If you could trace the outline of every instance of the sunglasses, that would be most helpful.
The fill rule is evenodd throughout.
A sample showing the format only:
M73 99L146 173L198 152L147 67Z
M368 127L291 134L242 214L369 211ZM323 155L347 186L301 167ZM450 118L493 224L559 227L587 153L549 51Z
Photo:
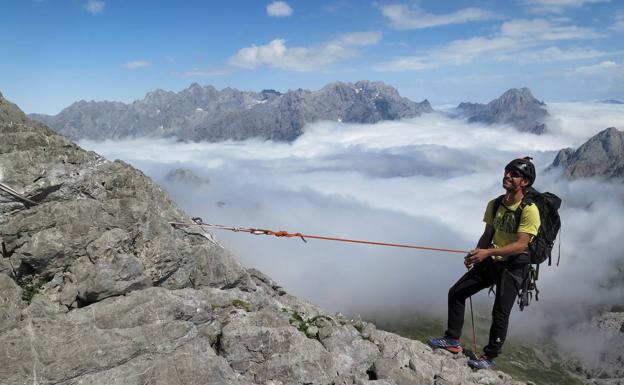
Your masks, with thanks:
M505 175L508 174L513 178L517 178L524 177L524 175L518 171L516 170L505 170Z

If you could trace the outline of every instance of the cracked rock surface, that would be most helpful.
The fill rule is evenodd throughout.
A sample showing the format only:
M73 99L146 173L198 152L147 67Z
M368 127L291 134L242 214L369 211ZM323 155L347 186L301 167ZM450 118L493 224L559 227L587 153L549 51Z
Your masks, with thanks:
M169 221L192 222L160 188L139 171L120 161L109 161L92 152L84 151L67 139L26 118L18 108L0 97L0 181L38 204L32 204L0 191L0 236L2 243L0 272L0 384L138 384L166 385L181 384L362 384L385 385L422 384L520 384L507 375L493 370L473 372L466 365L467 357L432 350L420 342L375 329L374 324L330 314L291 295L263 273L242 267L210 234L197 227L172 226Z

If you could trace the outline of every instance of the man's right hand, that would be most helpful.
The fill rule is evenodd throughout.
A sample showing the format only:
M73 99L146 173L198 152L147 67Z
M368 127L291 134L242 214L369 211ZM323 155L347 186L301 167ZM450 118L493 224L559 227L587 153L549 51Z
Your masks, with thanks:
M486 249L476 248L469 253L465 258L464 263L469 270L474 264L479 263L491 256L491 249Z

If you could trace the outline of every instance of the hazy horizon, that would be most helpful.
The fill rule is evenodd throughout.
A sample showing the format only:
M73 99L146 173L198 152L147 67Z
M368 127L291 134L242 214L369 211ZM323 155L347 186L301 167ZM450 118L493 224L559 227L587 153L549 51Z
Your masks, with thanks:
M68 107L75 103L83 101L90 102L120 102L128 105L143 99L151 92L161 89L165 91L178 93L188 88L194 83L196 83L203 87L213 86L219 91L228 88L236 88L227 86L220 88L208 83L204 84L198 82L193 82L178 89L168 89L156 88L152 90L148 90L144 95L136 99L123 100L122 98L114 99L102 99L98 100L81 98L76 100L54 112L50 113L35 111L23 111L27 114L40 114L53 116L58 114ZM435 111L443 111L455 108L459 104L463 102L481 103L485 104L498 97L508 90L514 88L521 88L525 87L521 85L516 87L502 88L500 92L479 100L457 100L453 102L447 100L442 102L432 100L425 95L419 99L410 99L415 102L420 102L424 100L428 100ZM603 102L607 100L614 100L624 102L624 98L610 97L606 97L598 99L591 99L583 100L573 99L545 100L538 95L532 93L535 98L546 103L547 110L550 104L579 103L589 103L608 104ZM281 93L295 90L302 87L296 87L287 89L274 89ZM249 89L239 88L238 91L259 92L265 89ZM310 91L315 91L328 84L336 82L341 82L339 79L323 85L317 88L311 88ZM350 83L354 83L361 80L374 82L383 80L365 79L360 79ZM401 96L405 97L397 86L392 84L386 83L386 84L396 88ZM9 96L3 95L8 100L13 101Z

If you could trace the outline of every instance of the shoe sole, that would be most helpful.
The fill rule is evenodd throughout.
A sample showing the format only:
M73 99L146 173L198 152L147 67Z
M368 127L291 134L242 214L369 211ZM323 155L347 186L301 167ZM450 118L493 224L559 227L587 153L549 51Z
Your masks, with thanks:
M433 349L441 349L446 350L454 354L458 354L462 352L463 350L461 346L457 347L440 347L429 345L427 345Z
M444 349L454 354L458 354L462 352L464 350L460 347L446 347Z

